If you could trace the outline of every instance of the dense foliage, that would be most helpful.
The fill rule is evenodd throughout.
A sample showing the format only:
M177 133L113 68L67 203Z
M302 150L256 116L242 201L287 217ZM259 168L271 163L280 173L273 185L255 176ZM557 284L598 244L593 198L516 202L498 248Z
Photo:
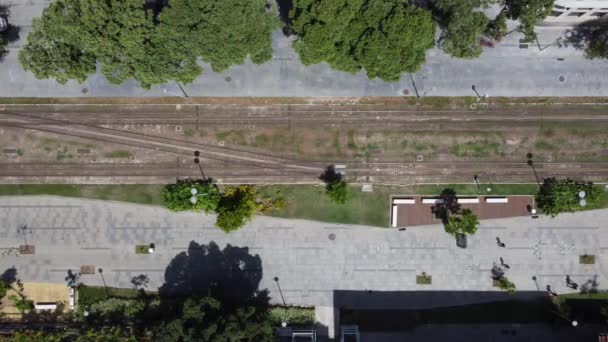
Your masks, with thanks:
M224 192L218 206L216 226L226 233L234 231L240 228L252 218L257 209L256 200L257 192L255 187L250 185L243 185L239 186L228 187Z
M586 56L591 59L608 59L608 26L601 26L590 30L589 35L586 51Z
M330 199L334 202L338 204L344 204L348 197L348 186L346 182L343 178L343 175L337 172L336 171L333 165L327 167L324 171L319 177L325 184L326 193Z
M416 72L425 61L426 50L434 46L435 27L430 13L422 9L409 5L405 1L395 0L295 0L290 13L291 29L299 36L293 46L305 65L327 62L332 68L352 73L356 73L363 68L370 79L380 78L387 81L397 81L403 72Z
M201 210L207 213L212 212L216 210L221 197L221 194L216 185L211 182L199 180L187 179L180 179L174 184L167 185L163 190L162 194L165 206L171 210L175 211L192 210ZM197 189L196 203L192 204L190 200L193 195L191 191L193 188Z
M583 182L567 179L545 178L536 196L536 206L545 214L554 217L563 212L571 212L584 209L591 209L601 207L602 192L594 186L592 182ZM585 191L585 198L586 204L583 208L580 204L579 192Z
M268 11L265 0L246 1L228 0L219 2L211 0L172 0L157 18L144 8L145 0L103 0L55 0L44 11L42 17L33 20L33 28L19 57L22 66L33 73L38 78L53 78L62 84L71 79L83 83L90 74L95 72L96 62L101 63L103 75L112 83L119 84L130 78L135 79L143 88L173 80L186 83L192 82L202 71L197 62L198 56L210 63L215 70L224 70L232 65L243 63L246 56L251 55L254 63L261 63L271 58L271 31L276 25L277 19L273 11Z
M279 21L274 7L267 4L266 0L224 0L220 1L212 0L171 0L168 7L160 14L161 29L169 31L172 37L171 41L167 41L172 48L182 48L194 52L194 56L200 56L205 62L209 63L214 71L223 71L234 65L243 64L248 54L254 63L260 64L272 59L272 47L271 34L273 30L279 27Z
M447 223L445 227L446 232L452 235L459 233L472 235L477 231L479 223L478 217L469 209L463 209L456 215L452 215L448 217Z
M525 36L528 41L536 39L536 34L534 30L534 26L548 16L551 12L553 8L555 0L503 0L503 13L510 19L519 20L520 24L519 29Z
M479 57L482 52L482 48L480 44L480 39L482 35L486 30L489 23L489 18L480 10L488 7L493 0L437 0L435 3L436 10L440 13L440 22L445 29L440 40L441 46L445 52L451 56L459 58L472 58Z

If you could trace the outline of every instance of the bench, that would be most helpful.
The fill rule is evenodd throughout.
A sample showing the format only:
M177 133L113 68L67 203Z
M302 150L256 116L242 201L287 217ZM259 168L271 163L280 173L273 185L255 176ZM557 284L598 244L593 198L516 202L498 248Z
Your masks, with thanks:
M444 203L444 199L440 198L423 198L422 201L423 204L442 204Z
M479 198L459 198L458 197L457 202L463 204L467 204L480 203Z
M507 197L490 197L485 199L486 201L486 203L507 203L509 202Z
M398 207L397 205L393 205L392 208L391 225L393 228L397 227L397 219Z
M393 200L393 204L414 204L416 203L415 199L411 198L396 198L394 199Z

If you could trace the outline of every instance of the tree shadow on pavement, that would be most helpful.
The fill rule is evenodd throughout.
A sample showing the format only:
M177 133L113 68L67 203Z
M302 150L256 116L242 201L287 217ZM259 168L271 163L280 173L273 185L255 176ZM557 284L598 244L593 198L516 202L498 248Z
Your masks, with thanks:
M160 297L191 296L206 296L210 295L225 302L238 303L245 303L255 301L268 302L268 294L266 290L260 291L258 287L262 277L262 265L260 257L251 255L247 247L235 247L228 244L223 250L216 243L211 242L207 245L200 245L192 240L187 252L183 252L174 257L165 271L165 283L159 289Z
M10 6L6 5L0 5L0 17L6 18L8 22L8 26L5 32L0 32L0 40L4 41L5 44L0 44L0 46L7 45L14 42L18 41L20 38L20 34L21 28L12 24L10 18ZM2 62L8 53L8 51L5 47L4 49L0 48L0 62Z
M608 58L608 19L600 19L583 23L565 31L564 38L559 41L557 46L566 48L571 47L577 50L584 50L587 58Z
M12 267L5 270L0 276L0 281L4 282L10 285L11 284L17 281L17 271L16 269L13 265Z

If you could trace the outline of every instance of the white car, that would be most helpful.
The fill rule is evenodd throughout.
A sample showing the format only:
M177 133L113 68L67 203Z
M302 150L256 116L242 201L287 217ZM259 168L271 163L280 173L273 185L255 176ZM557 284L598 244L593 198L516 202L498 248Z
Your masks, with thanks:
M0 32L3 32L7 30L8 28L8 23L6 17L4 17L0 16Z

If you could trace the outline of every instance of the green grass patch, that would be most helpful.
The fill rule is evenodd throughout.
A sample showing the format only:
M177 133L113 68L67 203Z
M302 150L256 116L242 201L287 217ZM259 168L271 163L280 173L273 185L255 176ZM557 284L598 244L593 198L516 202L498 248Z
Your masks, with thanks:
M582 264L595 264L595 255L580 255L579 258L579 263Z
M150 246L148 245L136 245L135 248L135 253L138 254L150 254L149 249Z
M117 150L115 151L109 152L104 154L104 157L107 158L113 158L117 159L124 158L128 158L132 155L131 154L129 151L121 150Z
M272 307L269 311L269 318L274 326L280 326L283 321L287 322L288 325L313 325L315 322L315 312L314 308L302 307Z
M107 287L107 291L103 286L88 286L84 285L78 288L78 306L87 306L107 299L108 298L116 298L127 299L134 298L138 296L137 290L129 288L121 288Z
M385 228L388 224L388 212L390 197L389 187L376 187L372 193L364 193L357 187L349 187L349 197L345 204L337 204L331 201L325 193L325 186L292 185L283 186L266 186L260 188L260 192L270 195L281 194L287 202L284 208L276 209L269 214L272 216L290 218L308 219L327 222L370 225Z
M164 185L74 185L52 184L19 184L17 185L0 185L0 196L33 195L52 195L70 197L79 197L106 200L110 200L144 204L162 205L162 199L161 192Z

